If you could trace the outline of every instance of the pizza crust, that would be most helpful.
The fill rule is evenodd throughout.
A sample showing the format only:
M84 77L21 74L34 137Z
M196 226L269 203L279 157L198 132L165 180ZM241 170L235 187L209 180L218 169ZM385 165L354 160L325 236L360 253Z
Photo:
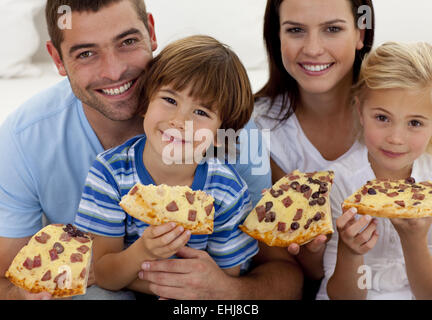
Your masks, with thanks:
M122 199L119 204L129 215L146 223L152 225L158 225L169 222L173 222L191 231L192 234L201 235L213 233L214 213L214 198L202 191L194 191L186 186L177 186L171 187L163 184L158 186L150 185L144 185L137 183ZM167 209L174 201L176 208L171 211ZM191 210L195 212L194 221L190 215Z
M344 212L351 208L356 208L358 214L386 218L419 218L432 216L432 182L426 181L418 183L412 177L404 180L377 179L369 181L358 190L343 201L342 208ZM369 189L375 190L369 194Z

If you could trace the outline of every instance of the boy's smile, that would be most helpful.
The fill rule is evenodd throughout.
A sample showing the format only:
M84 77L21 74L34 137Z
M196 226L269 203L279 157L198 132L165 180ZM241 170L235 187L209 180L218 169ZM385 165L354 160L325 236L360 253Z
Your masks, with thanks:
M164 161L170 162L173 160L177 163L199 163L200 159L195 159L197 156L196 152L200 152L201 156L216 140L216 133L221 124L217 111L212 110L210 106L204 106L202 102L194 98L189 96L190 88L181 91L177 91L167 85L158 90L152 98L147 109L144 119L144 130L147 137L147 141L144 153L156 155Z
M413 162L425 151L432 137L432 102L429 90L403 89L383 89L379 90L370 90L363 105L359 110L361 123L364 129L364 140L369 152L369 160L377 178L405 178L410 176Z

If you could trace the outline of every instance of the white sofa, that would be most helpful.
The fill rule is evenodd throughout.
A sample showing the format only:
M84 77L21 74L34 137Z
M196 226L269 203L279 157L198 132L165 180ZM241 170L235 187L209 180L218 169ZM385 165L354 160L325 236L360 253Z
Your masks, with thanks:
M157 52L169 42L180 37L198 33L211 35L232 47L247 68L253 90L258 90L267 80L267 62L262 37L263 14L267 0L145 0L148 10L154 14L159 48ZM0 36L3 44L0 53L0 92L2 97L0 105L0 124L9 113L37 92L61 80L49 58L44 45L48 38L43 11L45 0L0 0ZM431 6L431 0L411 0L408 7L405 0L374 0L377 22L376 45L388 40L417 41L422 40L432 42L432 21L429 17ZM10 79L11 75L19 76Z

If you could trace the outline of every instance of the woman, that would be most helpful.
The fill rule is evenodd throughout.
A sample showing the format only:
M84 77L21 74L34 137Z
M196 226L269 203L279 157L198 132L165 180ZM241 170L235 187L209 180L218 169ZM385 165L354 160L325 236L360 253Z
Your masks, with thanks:
M355 148L357 131L354 124L352 102L350 98L351 87L357 81L362 59L372 48L374 36L374 13L372 0L328 0L324 1L308 0L268 0L264 23L264 36L268 57L270 74L268 82L256 95L256 123L261 129L271 129L271 141L270 148L273 183L287 173L295 169L306 172L327 169L334 161L347 156ZM317 280L323 276L322 259L326 237L322 235L307 245L308 250L302 250L297 257L307 275ZM297 245L290 245L289 252L295 254L299 253L300 249Z

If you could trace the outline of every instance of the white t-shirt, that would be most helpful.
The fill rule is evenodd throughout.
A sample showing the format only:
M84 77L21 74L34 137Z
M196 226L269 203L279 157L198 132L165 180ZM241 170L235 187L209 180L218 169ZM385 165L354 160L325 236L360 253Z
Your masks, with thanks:
M270 105L270 99L263 98L256 101L254 115L256 125L261 129L270 129L270 144L269 148L271 157L282 170L287 173L297 169L303 172L326 170L335 162L344 159L357 148L359 143L355 142L351 148L344 154L337 159L332 161L326 160L305 135L295 114L292 114L288 119L281 123L276 119L280 118L281 104L281 98L277 98L270 111L268 110ZM285 110L281 113L284 114Z
M377 228L379 236L377 243L369 252L364 255L365 269L359 270L358 277L366 280L366 274L371 274L370 281L371 288L368 292L367 299L385 300L413 299L406 272L403 254L398 234L388 218L378 218ZM368 181L376 178L368 160L368 152L366 146L360 144L348 157L334 164L329 168L335 172L335 177L330 196L332 209L333 225L336 229L335 221L342 214L341 205L344 199L356 191ZM328 299L326 287L328 280L334 272L336 261L338 234L336 230L331 239L327 244L324 256L324 269L325 275L317 295L316 299ZM424 154L414 161L411 175L418 182L432 179L432 155ZM429 231L428 238L429 249L432 250L432 233ZM369 283L362 282L363 287Z

